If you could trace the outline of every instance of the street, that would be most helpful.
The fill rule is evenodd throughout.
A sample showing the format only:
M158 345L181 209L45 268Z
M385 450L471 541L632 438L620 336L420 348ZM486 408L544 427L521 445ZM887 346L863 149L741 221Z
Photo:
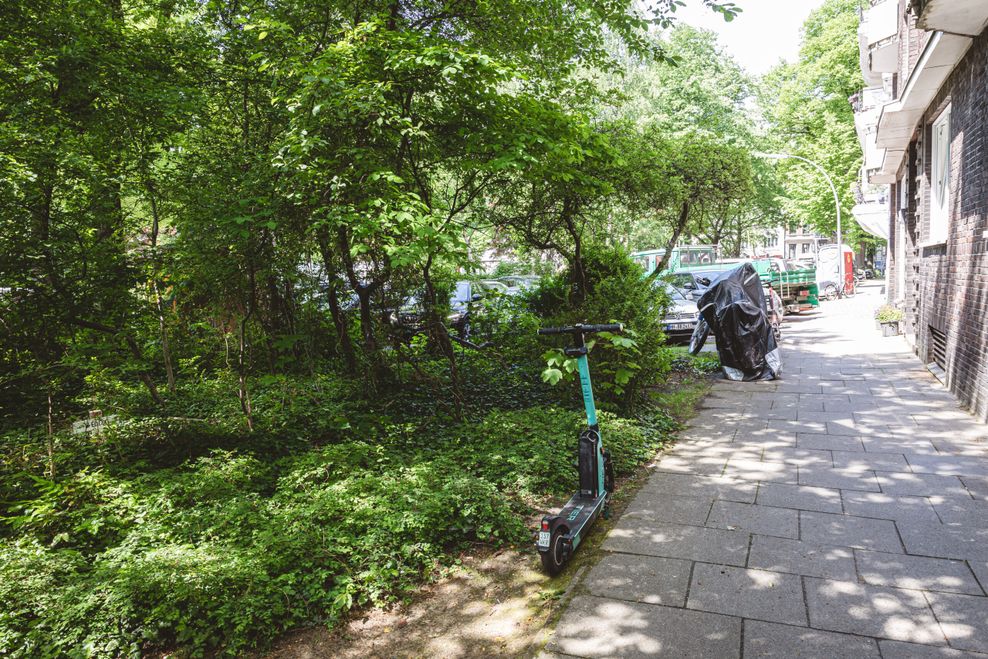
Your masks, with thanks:
M770 382L741 383L718 380L700 413L666 454L604 543L603 559L583 577L547 648L546 656L809 657L975 657L988 652L988 453L984 448L988 429L959 408L954 397L938 383L900 337L881 338L871 314L885 299L881 283L868 283L856 297L822 304L819 313L787 317L783 333L783 379Z

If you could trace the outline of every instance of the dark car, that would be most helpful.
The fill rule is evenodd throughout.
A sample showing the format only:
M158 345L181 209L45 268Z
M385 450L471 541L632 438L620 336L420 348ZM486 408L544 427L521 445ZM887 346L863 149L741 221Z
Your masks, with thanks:
M471 317L476 311L475 304L493 296L508 294L508 286L502 282L491 280L463 280L456 282L449 301L450 311L446 319L446 326L463 339L468 339L470 335L470 325ZM412 335L421 331L423 324L423 310L420 296L416 295L408 298L397 312L391 315L391 323L404 334Z

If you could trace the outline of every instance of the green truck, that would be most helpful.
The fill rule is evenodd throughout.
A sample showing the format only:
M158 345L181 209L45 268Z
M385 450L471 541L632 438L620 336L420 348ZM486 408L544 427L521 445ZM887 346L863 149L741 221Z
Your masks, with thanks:
M716 264L717 271L730 270L745 262L751 262L763 284L771 287L779 295L786 311L792 313L799 313L819 306L819 291L816 281L816 271L812 269L790 269L784 260L775 258L722 261Z
M716 248L709 246L689 246L674 248L667 268L661 274L683 275L691 274L696 281L704 272L711 275L705 279L712 279L717 273L735 268L746 262L751 263L764 284L773 288L782 300L786 311L796 313L814 308L819 306L819 291L816 281L816 272L813 268L793 269L782 259L774 258L716 260ZM661 260L664 249L632 253L632 257L643 265L646 273L651 273Z

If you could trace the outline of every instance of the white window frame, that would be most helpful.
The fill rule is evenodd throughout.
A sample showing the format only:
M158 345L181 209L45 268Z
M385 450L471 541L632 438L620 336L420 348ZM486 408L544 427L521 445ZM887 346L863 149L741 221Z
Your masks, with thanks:
M950 129L951 108L949 104L932 123L930 197L930 226L928 240L930 244L946 243L949 234L951 167L951 142Z

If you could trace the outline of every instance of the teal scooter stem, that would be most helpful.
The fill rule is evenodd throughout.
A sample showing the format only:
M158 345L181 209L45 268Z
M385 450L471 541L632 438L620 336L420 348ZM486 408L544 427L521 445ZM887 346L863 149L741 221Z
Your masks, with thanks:
M567 356L576 358L588 426L581 431L578 442L579 460L579 489L558 514L543 517L536 544L544 568L549 575L557 575L566 564L599 514L607 514L607 507L613 487L613 472L609 453L603 449L590 376L585 335L600 332L620 333L624 330L621 324L595 325L578 325L567 327L539 329L541 335L567 334L572 336L574 345L565 348L564 352Z

